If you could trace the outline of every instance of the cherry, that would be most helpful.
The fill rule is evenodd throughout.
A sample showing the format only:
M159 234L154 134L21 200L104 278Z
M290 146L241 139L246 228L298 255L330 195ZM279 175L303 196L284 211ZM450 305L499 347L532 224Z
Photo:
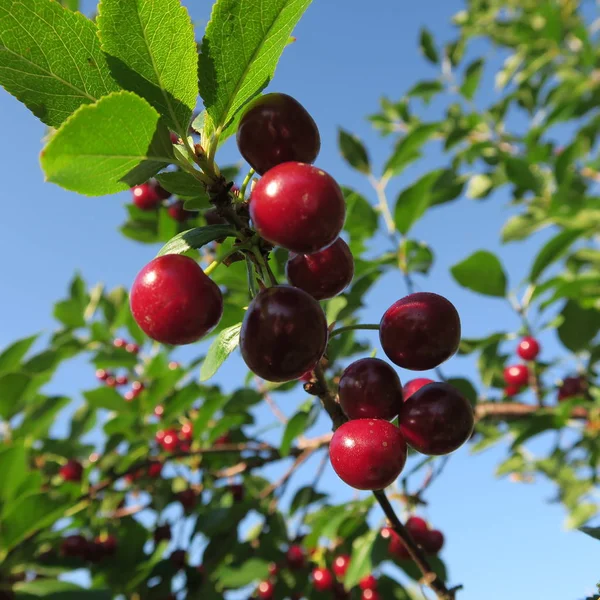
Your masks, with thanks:
M134 400L136 396L136 395L133 391L129 390L124 395L124 399L128 402L130 402Z
M82 479L83 471L83 467L77 460L69 459L67 463L60 468L59 473L63 480L71 482L80 482Z
M174 550L171 554L169 558L171 562L177 570L182 569L186 566L187 558L187 554L185 550Z
M204 212L204 217L208 225L226 224L228 222L224 218L219 215L218 211L214 208L210 208Z
M117 386L117 381L115 377L113 376L108 376L105 381L106 385L109 387L113 388Z
M244 318L240 336L240 347L243 358L250 370L263 379L275 382L290 381L313 369L324 354L328 337L326 318L318 302L304 291L290 286L276 286L260 291L250 304Z
M161 419L164 413L164 407L161 405L157 405L154 409L153 414L157 417Z
M229 486L229 491L232 495L235 502L238 503L244 501L245 491L243 485L239 484L234 484Z
M128 353L136 354L138 353L140 349L138 344L132 343L128 343L125 348Z
M359 586L361 590L377 590L377 580L371 573L361 579L359 582Z
M583 376L571 376L565 378L562 384L559 388L558 395L558 401L563 401L569 398L586 395L587 387L587 379Z
M163 465L162 463L157 461L152 461L154 462L151 462L148 468L148 476L152 478L159 478L162 472Z
M344 577L349 566L351 557L348 555L341 555L336 557L333 563L333 571L338 578L342 578Z
M416 378L409 381L404 385L403 390L403 396L405 400L417 391L422 387L430 383L434 383L434 381L430 379L424 378Z
M220 289L202 270L196 261L184 255L165 255L156 258L143 268L137 276L132 287L130 300L132 313L137 323L149 337L162 343L176 345L188 344L198 340L209 332L218 324L223 312L223 301Z
M103 369L97 369L95 374L97 379L101 381L105 381L110 377L110 373L107 371Z
M376 590L372 589L367 589L363 591L361 596L361 600L380 600L380 596L378 592Z
M157 527L154 532L154 540L157 544L163 541L167 541L171 540L171 530L170 525L166 524Z
M540 346L538 341L534 338L530 336L525 336L520 342L517 348L517 353L522 360L530 361L534 361L538 355L540 351Z
M171 370L177 370L179 367L180 369L180 364L178 362L174 361L170 361L168 365L168 368Z
M339 237L333 244L323 250L310 254L300 254L290 253L286 266L286 275L289 282L294 286L302 289L318 300L322 300L331 298L342 292L351 282L354 274L354 262L349 246Z
M413 536L415 532L419 532L428 531L429 529L427 522L423 519L417 516L412 516L407 519L405 526Z
M123 375L116 377L116 385L119 386L127 385L128 381L128 377Z
M197 495L195 491L191 489L187 489L177 494L177 498L185 510L192 510L196 506L197 502Z
M86 555L89 544L87 539L80 535L72 535L64 538L61 544L61 554L66 557L78 557L82 558Z
M101 562L105 558L105 554L103 545L93 541L89 541L84 555L84 559L94 564Z
M179 444L179 440L177 430L170 429L163 432L157 432L157 440L163 449L169 452L173 452L178 449ZM161 438L162 439L158 440L159 433L161 433Z
M342 229L345 217L345 201L341 190L333 178L323 171L313 166L297 162L287 162L271 169L262 177L253 190L249 205L251 218L255 228L262 237L273 244L297 253L308 254L322 250L334 242Z
M273 167L285 162L294 161L313 163L317 158L320 148L320 135L316 124L310 115L300 103L289 95L278 93L270 93L262 96L253 101L246 110L240 122L237 133L237 143L240 153L258 174L263 174Z
M471 435L474 427L474 415L470 402L452 386L446 383L432 383L423 387L404 402L399 417L399 426L408 444L417 451L429 455L441 455L451 453L465 443Z
M520 391L521 390L521 386L519 386L507 385L504 390L504 392L505 396L509 397L513 397L517 395Z
M133 203L140 209L144 211L150 211L156 209L160 204L163 199L155 186L148 182L132 188Z
M389 544L388 551L398 559L401 560L412 560L409 552L403 541L395 531L391 530L391 535Z
M274 585L269 581L262 581L257 588L257 594L259 599L264 600L270 600L274 598Z
M279 568L277 564L273 562L269 564L268 568L269 574L271 577L275 577L278 573L279 572Z
M113 341L113 346L116 348L124 348L127 344L126 340L122 338L115 338Z
M191 422L187 422L182 425L182 426L180 430L180 437L184 440L191 441L193 437L193 426Z
M291 570L298 570L304 567L305 561L305 553L302 547L297 545L293 545L288 548L286 555L286 558L288 566Z
M118 547L118 542L116 537L112 535L107 535L95 538L95 543L101 547L102 551L105 556L113 556L116 554Z
M461 333L460 319L455 307L445 298L434 293L418 292L407 296L394 303L384 314L380 323L380 340L383 350L391 361L403 368L418 371L435 368L455 354L459 345Z
M332 589L334 584L334 579L332 573L328 570L324 568L317 568L312 571L312 576L314 588L318 591L328 591Z
M422 544L426 552L430 554L437 554L442 548L444 544L444 537L441 531L437 530L431 530L427 532Z
M390 527L383 527L381 530L380 534L383 539L388 539L392 538L395 534L394 530Z
M403 469L406 460L407 448L402 434L398 428L387 421L378 419L358 419L347 422L338 428L333 435L330 445L330 457L333 468L339 477L347 484L354 488L364 490L375 490L385 488L395 480Z
M527 366L523 364L519 364L506 367L503 372L505 382L508 385L519 387L527 385L529 377L529 370Z
M398 416L403 400L401 383L399 377L393 368L382 360L375 358L364 358L353 363L344 371L339 384L339 399L341 407L350 419L373 418L390 420Z
M168 213L170 217L176 221L180 222L184 222L193 217L195 213L184 208L184 201L176 201L168 207Z
M227 445L232 443L231 435L228 433L226 433L220 436L215 440L213 445L216 446Z

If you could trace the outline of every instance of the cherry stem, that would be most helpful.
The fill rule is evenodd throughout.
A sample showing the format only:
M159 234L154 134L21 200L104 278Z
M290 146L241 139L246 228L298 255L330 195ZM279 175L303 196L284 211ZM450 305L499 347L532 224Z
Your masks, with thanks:
M245 198L245 194L247 187L255 173L255 170L251 168L243 181L240 189L239 196L239 197L242 202Z
M349 331L358 330L379 330L380 326L379 324L356 324L354 325L350 325L338 328L332 331L329 335L330 338L335 336L340 335Z

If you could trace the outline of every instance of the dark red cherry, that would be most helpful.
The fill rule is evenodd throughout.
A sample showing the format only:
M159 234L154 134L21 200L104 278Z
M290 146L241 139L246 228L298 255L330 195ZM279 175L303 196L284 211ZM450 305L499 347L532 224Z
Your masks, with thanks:
M269 581L262 581L258 586L256 591L257 595L260 600L272 600L274 597L274 585Z
M405 465L407 450L406 443L399 429L387 421L379 419L359 419L349 421L338 428L333 435L330 445L330 457L333 468L339 477L346 483L354 488L364 490L372 490L383 489L392 483L399 475Z
M80 482L82 478L83 472L83 466L77 461L72 459L67 461L67 463L60 468L59 473L63 480L73 482Z
M348 555L340 555L335 558L333 564L332 568L334 572L338 579L344 578L350 564L351 557Z
M237 133L237 142L240 153L258 174L263 174L273 167L285 162L294 161L313 163L317 158L320 148L320 138L317 126L311 116L299 102L290 96L280 93L270 93L262 96L253 101L246 110L240 122Z
M312 573L313 584L315 589L322 592L331 590L334 585L334 579L332 573L328 570L324 568L315 568Z
M517 395L521 390L521 386L519 386L507 385L504 390L504 392L505 396L509 397L513 397Z
M113 346L116 348L125 348L126 344L127 346L127 342L125 339L121 338L115 338L113 341Z
M416 516L412 516L407 519L405 526L412 534L417 531L421 532L424 531L428 531L429 529L428 525L426 521L420 517Z
M128 381L128 377L123 375L121 375L116 377L116 385L119 386L127 385Z
M532 361L536 359L540 351L540 346L537 340L530 336L525 336L520 342L517 348L517 355L524 360L528 361Z
M184 201L176 201L168 207L168 213L171 218L179 222L184 222L194 217L195 213L184 208Z
M152 462L151 462L148 468L148 476L151 478L157 478L161 475L163 466L162 462L154 461Z
M192 343L200 339L209 332L218 324L223 312L223 301L220 289L202 270L194 260L184 255L166 255L155 258L143 268L137 276L132 287L130 301L132 313L139 326L151 338L165 344L180 345Z
M165 524L157 527L154 532L154 539L156 543L163 541L167 541L171 540L171 530L169 525Z
M173 565L177 570L182 569L186 566L187 558L187 554L185 550L178 549L172 552L170 556L170 560Z
M97 369L96 371L96 375L97 379L101 381L105 381L111 376L110 372L109 372L104 369Z
M585 396L588 388L587 379L582 375L580 376L571 376L564 379L562 384L559 388L558 395L558 401L563 401L569 398L580 396Z
M213 445L216 446L227 445L232 443L232 439L230 433L226 433L220 436L215 440Z
M518 364L506 367L503 372L505 381L507 385L518 387L526 386L528 384L529 376L529 370L527 366L523 364Z
M460 319L455 307L445 298L434 293L420 292L409 295L393 304L382 317L380 325L380 339L383 350L391 361L403 368L418 371L435 368L455 354L459 345L461 333Z
M416 378L412 380L410 380L406 383L403 388L403 396L405 400L421 388L426 385L430 383L434 383L434 381L430 379L424 378Z
M134 343L128 343L125 347L126 351L129 353L134 354L138 354L138 353L140 349L139 345Z
M275 382L294 380L315 367L325 351L328 335L326 319L322 309L317 301L304 291L290 286L276 286L262 290L252 301L244 317L240 338L240 347L243 359L250 370L263 379Z
M172 429L161 431L157 432L156 437L159 444L168 452L174 452L179 446L180 441L177 430Z
M404 402L399 417L399 427L409 445L419 452L429 455L441 455L451 453L465 443L471 435L474 427L474 414L470 403L457 389L446 383L432 383L423 387Z
M391 420L398 415L403 401L402 388L399 377L393 368L382 360L375 358L364 358L353 363L344 371L339 384L339 402L349 419L374 418Z
M156 209L161 203L163 199L155 186L150 183L146 183L132 187L132 195L133 203L140 209L144 211L150 211Z
M198 498L196 492L192 489L189 488L177 494L177 498L186 511L192 510L197 504Z
M104 555L108 557L114 556L116 554L118 547L118 542L116 537L112 535L106 535L104 536L100 536L95 539L95 543L100 546Z
M435 555L439 553L442 548L444 544L444 537L441 531L437 530L429 530L426 534L422 543L424 550L429 554Z
M250 214L255 228L262 237L273 244L297 253L310 254L324 249L336 240L343 226L345 217L345 201L341 190L335 180L325 172L313 166L297 162L288 162L275 167L267 172L259 181L253 190L250 202Z
M377 590L377 580L371 573L361 579L359 582L359 586L361 590Z
M399 560L411 560L411 557L409 551L400 537L395 531L391 530L390 541L388 547L388 551Z
M89 542L86 538L80 535L72 535L63 539L61 546L61 555L68 557L74 557L85 558L88 549Z
M240 484L234 484L229 486L229 490L232 495L235 502L240 502L244 500L245 492L244 486Z
M302 289L318 300L322 300L331 298L342 292L351 282L354 274L354 262L349 246L339 237L333 244L323 250L308 255L291 253L286 264L286 275L289 282L294 286Z
M286 553L286 558L289 569L296 570L303 568L305 564L305 554L304 550L301 546L295 545L291 545Z

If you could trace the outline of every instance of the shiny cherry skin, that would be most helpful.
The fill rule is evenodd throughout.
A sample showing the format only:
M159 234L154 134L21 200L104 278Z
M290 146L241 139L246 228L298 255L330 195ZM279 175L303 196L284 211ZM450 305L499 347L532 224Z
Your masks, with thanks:
M517 348L517 352L518 356L524 360L529 361L534 361L539 354L540 350L540 345L538 341L534 338L530 336L525 336L520 342Z
M326 319L322 309L318 302L304 291L290 286L275 286L263 290L252 300L244 317L240 338L240 346L242 357L251 371L267 381L280 382L294 380L315 367L323 355L327 344L328 334Z
M583 376L572 376L564 378L562 385L559 387L558 396L558 401L563 401L573 397L581 396L585 396L587 391L588 386L586 378Z
M193 426L191 422L187 422L182 425L180 430L179 435L183 440L190 441L193 439Z
M312 575L313 585L316 590L321 592L328 591L332 589L334 585L334 578L332 574L328 569L322 568L317 568L313 570Z
M391 366L384 361L376 358L365 358L357 361L348 366L342 375L339 385L339 397L340 405L349 419L357 419L366 418L391 420L398 415L403 401L402 388L399 376Z
M521 386L519 386L507 385L504 390L504 392L505 396L509 397L513 397L517 395L521 390Z
M399 476L406 462L407 448L403 435L398 428L387 421L379 419L359 419L346 422L334 432L330 445L330 459L335 472L347 485L360 490L376 490L385 488Z
M432 383L423 387L404 402L399 417L399 427L409 445L417 451L427 455L442 455L451 453L464 444L471 436L474 426L474 414L470 403L457 389L446 383Z
M380 594L375 590L373 589L366 589L368 590L363 590L363 591L361 595L361 600L380 600L381 598Z
M197 495L195 491L191 489L186 489L176 495L178 500L186 511L192 510L196 505L198 500Z
M461 325L457 309L445 298L434 293L420 292L406 296L394 303L384 314L380 323L380 342L385 353L391 361L403 368L418 371L435 368L455 354L460 343Z
M348 555L340 555L335 558L332 567L334 573L339 580L344 577L348 568L350 564L351 557Z
M296 253L307 254L314 253L326 248L336 240L343 226L345 218L345 201L342 191L334 179L322 170L307 164L296 162L287 162L270 169L259 181L252 192L249 205L251 218L255 228L262 237L274 245L279 246Z
M280 93L270 93L262 96L251 102L241 119L237 132L237 142L240 153L260 176L275 166L285 162L296 161L312 164L317 158L320 148L320 137L317 125L305 108L296 100L288 95Z
M371 573L361 579L359 582L359 586L361 590L377 590L377 580Z
M148 476L151 478L157 478L161 476L163 466L162 462L154 461L149 465L148 470Z
M323 250L310 254L299 254L291 253L286 264L286 275L290 284L305 291L318 300L322 300L332 298L340 293L351 283L354 273L354 262L349 246L339 237L333 244Z
M168 452L172 452L176 451L179 446L180 442L177 430L171 429L163 431L157 432L156 437L157 440L164 450Z
M298 570L303 568L305 564L305 554L304 550L301 546L295 545L291 545L288 549L286 553L286 559L288 566L291 570Z
M274 597L274 586L272 582L268 581L262 581L258 586L256 591L257 595L260 600L272 600Z
M517 387L526 386L529 379L529 370L527 366L523 364L518 364L506 367L503 372L504 379L506 384L512 386Z
M130 301L132 313L139 326L151 338L162 343L176 345L190 344L198 340L208 333L218 324L223 312L223 298L219 288L202 270L196 261L184 255L165 255L156 258L146 265L137 276L132 286Z
M126 351L129 353L134 354L138 354L138 353L140 349L139 345L134 343L128 343L125 347Z
M391 534L390 541L388 547L388 552L400 560L411 560L410 554L407 548L404 543L395 531L391 530Z
M433 555L438 554L441 550L444 544L444 537L441 531L437 530L429 530L424 537L422 544L423 547L426 552Z
M82 558L85 557L88 551L89 541L84 537L80 535L72 535L63 539L61 543L61 554L66 557L78 557Z
M434 381L430 379L426 378L416 378L412 380L410 380L406 383L403 388L403 396L405 400L421 388L426 385L430 383L434 383Z
M187 554L185 550L180 549L178 550L174 550L171 554L169 558L171 562L176 569L182 569L186 566L187 560Z
M148 182L132 188L132 200L135 206L144 211L150 211L156 209L161 203L163 199L155 186Z
M83 471L83 467L77 460L70 459L67 463L60 468L59 473L63 480L71 482L80 482L82 479Z
M428 525L426 521L420 517L413 515L407 519L405 526L408 530L412 533L416 531L428 531L429 529Z
M127 346L127 342L125 339L121 338L115 338L113 341L113 346L116 348L125 348L126 344Z
M96 373L96 378L101 381L105 381L111 376L110 372L109 372L104 369L97 369L95 375Z
M192 218L195 214L194 212L186 210L184 207L184 201L176 201L168 207L168 213L171 218L178 222L184 222Z

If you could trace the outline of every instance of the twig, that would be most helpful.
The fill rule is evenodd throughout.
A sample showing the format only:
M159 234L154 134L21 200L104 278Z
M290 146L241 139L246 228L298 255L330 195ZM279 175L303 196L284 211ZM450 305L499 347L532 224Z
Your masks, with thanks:
M296 530L295 539L300 536L301 529L305 521L308 514L309 508L320 480L324 473L329 457L328 453L325 453L322 458L314 477L310 489L310 496L303 509Z
M315 451L314 449L307 449L300 454L280 479L269 485L259 496L260 500L267 497L277 489L285 485L285 484L295 472L297 468L309 458Z
M288 420L286 416L282 413L278 406L271 396L262 382L258 377L254 377L258 390L276 418L283 424L287 424Z

